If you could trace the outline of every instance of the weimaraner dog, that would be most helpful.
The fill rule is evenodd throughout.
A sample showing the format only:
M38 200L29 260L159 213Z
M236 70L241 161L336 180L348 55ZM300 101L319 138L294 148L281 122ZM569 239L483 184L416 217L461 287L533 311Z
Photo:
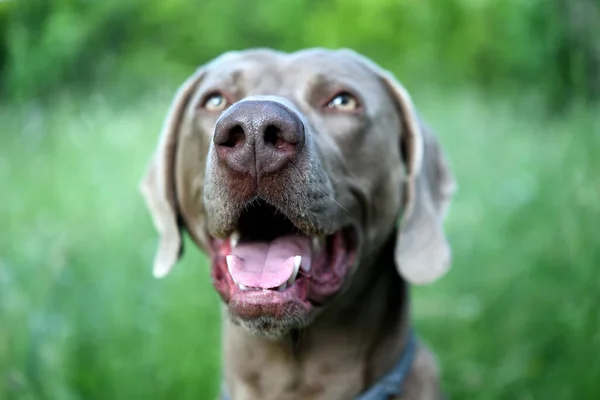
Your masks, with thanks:
M399 399L442 399L437 363L432 353L416 338L410 322L409 284L426 284L442 276L450 266L450 249L443 230L443 219L456 183L437 139L419 117L406 89L393 76L366 58L350 50L307 49L289 54L261 48L224 54L200 68L178 89L166 118L158 146L140 186L161 239L154 264L154 276L165 277L182 254L182 234L185 230L210 259L212 283L223 301L223 378L220 398L229 400L344 399L378 400Z

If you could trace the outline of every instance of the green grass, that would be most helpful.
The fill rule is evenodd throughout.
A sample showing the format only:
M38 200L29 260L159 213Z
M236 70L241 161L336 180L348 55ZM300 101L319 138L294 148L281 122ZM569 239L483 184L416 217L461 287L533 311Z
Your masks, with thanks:
M50 105L2 106L0 114L0 399L211 399L219 385L219 300L211 288L205 259L189 242L184 259L167 279L158 281L151 278L151 262L157 237L136 188L175 87L132 101L120 101L109 93L97 93L84 97L63 95ZM576 110L563 117L542 118L533 106L479 97L468 91L453 95L432 91L415 94L418 107L438 132L451 158L460 186L450 210L447 226L455 257L452 272L432 286L413 288L415 319L420 335L433 346L443 368L445 389L453 399L596 399L600 394L600 201L600 110Z

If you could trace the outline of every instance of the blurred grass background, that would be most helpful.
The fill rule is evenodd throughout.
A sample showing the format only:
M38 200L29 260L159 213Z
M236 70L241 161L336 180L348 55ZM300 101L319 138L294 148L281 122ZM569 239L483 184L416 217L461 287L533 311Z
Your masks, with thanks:
M452 399L600 399L600 157L600 4L595 0L426 0L293 0L269 3L247 0L149 2L142 0L0 0L0 399L212 399L218 390L220 364L218 299L210 286L205 259L189 242L184 260L165 281L151 278L150 266L157 238L136 186L154 145L170 100L179 83L200 64L226 50L260 46L289 50L310 46L353 47L394 72L413 94L418 109L436 130L448 152L461 187L450 209L447 227L454 254L452 273L431 286L414 288L414 319L420 335L433 346L442 366L445 390Z

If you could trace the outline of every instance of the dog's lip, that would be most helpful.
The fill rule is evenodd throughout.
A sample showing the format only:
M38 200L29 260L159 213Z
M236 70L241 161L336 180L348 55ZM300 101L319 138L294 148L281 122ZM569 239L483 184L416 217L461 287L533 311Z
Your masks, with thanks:
M247 319L255 319L267 315L277 318L284 318L290 308L302 309L304 313L309 313L313 305L302 292L306 292L308 281L298 282L298 283L282 292L274 290L264 289L245 291L234 289L229 301L229 308L232 313L239 317Z

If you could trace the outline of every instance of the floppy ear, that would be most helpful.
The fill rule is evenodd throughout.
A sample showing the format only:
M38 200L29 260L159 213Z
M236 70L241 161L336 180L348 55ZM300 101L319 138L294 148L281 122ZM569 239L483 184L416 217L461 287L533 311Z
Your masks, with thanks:
M409 283L424 284L432 282L444 275L450 267L451 251L444 232L443 222L448 205L456 189L455 181L444 154L436 137L419 118L409 95L405 88L388 73L384 72L382 76L397 102L404 126L400 141L401 151L405 163L404 202L404 210L398 233L395 251L395 260L398 271Z
M140 189L149 210L155 227L160 235L158 247L153 266L153 273L155 277L165 277L178 260L182 252L182 235L175 188L175 156L178 144L179 132L187 106L198 84L204 74L204 69L200 68L180 86L172 102L163 126L158 145L140 184Z

